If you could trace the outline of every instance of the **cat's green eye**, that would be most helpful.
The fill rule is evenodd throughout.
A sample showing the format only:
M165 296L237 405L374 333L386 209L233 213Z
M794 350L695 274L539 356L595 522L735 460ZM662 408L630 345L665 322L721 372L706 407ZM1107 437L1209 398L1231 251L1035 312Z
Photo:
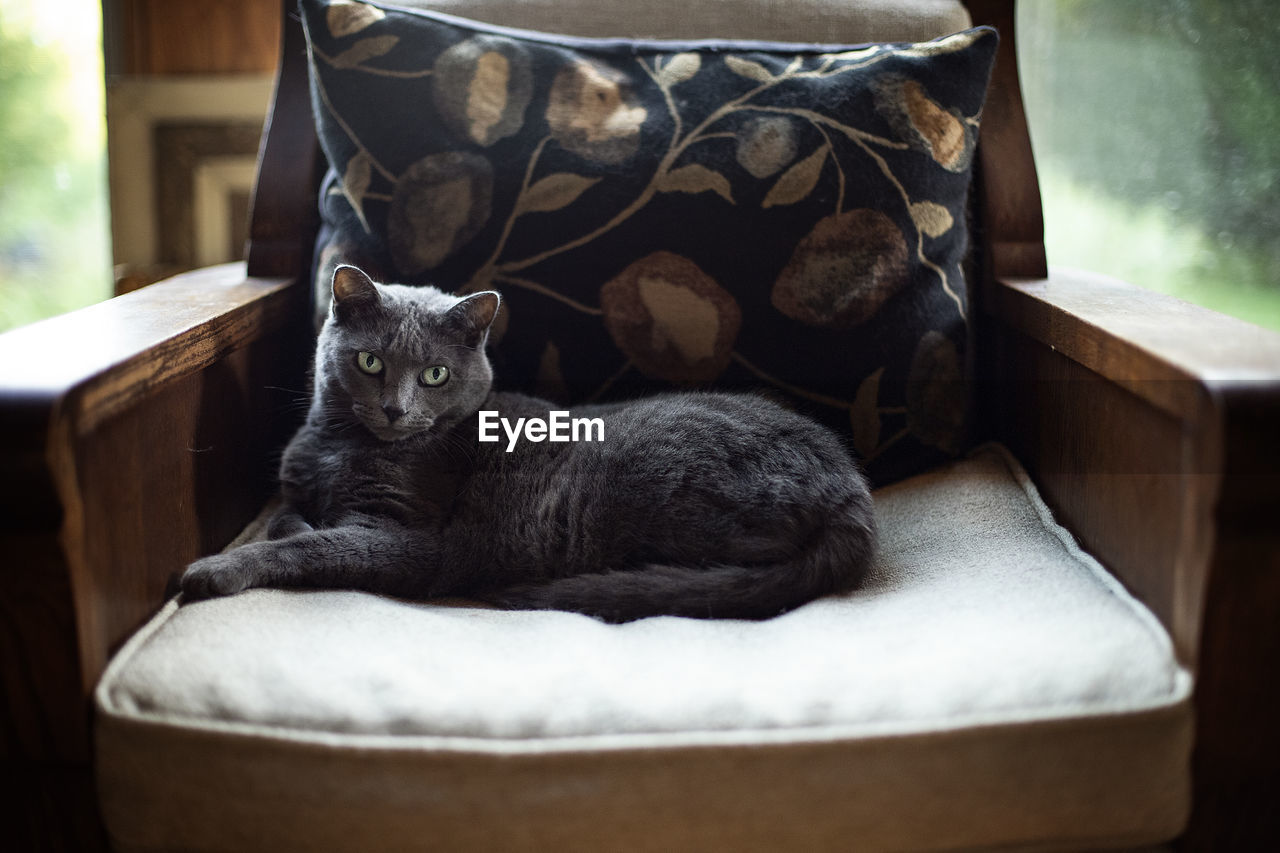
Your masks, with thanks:
M449 376L449 371L447 367L441 366L432 366L423 370L420 376L420 381L425 385L431 387L437 387L447 383Z
M379 357L371 353L362 351L357 354L356 361L357 367L366 374L375 375L383 371L383 362Z

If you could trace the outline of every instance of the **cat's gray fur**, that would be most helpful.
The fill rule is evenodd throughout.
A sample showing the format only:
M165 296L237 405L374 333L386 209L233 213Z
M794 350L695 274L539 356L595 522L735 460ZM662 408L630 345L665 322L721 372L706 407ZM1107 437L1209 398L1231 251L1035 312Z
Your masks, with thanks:
M604 442L540 443L478 443L477 409L499 410L504 418L547 417L552 404L529 396L491 392L492 373L483 347L500 298L490 291L462 299L428 288L376 285L354 267L340 267L334 276L334 306L317 344L313 400L307 420L285 451L280 474L286 506L270 521L269 539L194 562L180 580L186 601L262 586L352 588L411 598L468 596L511 608L572 609L614 622L661 614L701 617L766 618L861 581L871 560L875 537L871 500L865 481L841 443L825 428L753 395L673 393L627 403L574 409L574 415L604 419ZM450 381L435 389L416 381L425 366L447 365ZM384 372L370 377L354 365L360 351L381 355Z

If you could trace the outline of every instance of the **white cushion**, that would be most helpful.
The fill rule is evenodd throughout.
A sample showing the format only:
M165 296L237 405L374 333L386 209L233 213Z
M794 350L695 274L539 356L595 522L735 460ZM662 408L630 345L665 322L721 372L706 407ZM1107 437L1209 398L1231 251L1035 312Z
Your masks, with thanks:
M1020 468L1000 448L988 447L967 460L882 490L875 495L883 539L877 567L866 586L761 623L654 618L616 627L560 612L504 612L463 605L409 603L352 592L257 591L182 607L171 603L118 653L97 690L100 790L108 826L121 849L364 849L375 832L379 849L602 849L677 849L716 844L732 849L879 849L1158 841L1178 833L1189 807L1190 684L1158 622L1057 526Z

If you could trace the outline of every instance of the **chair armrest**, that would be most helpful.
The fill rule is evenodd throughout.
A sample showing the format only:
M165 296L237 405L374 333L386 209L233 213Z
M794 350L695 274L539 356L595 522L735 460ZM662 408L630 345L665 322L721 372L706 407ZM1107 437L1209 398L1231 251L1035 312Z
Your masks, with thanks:
M1106 276L1055 267L1046 279L1002 279L989 284L983 299L992 338L985 349L986 402L999 434L1020 445L1060 512L1078 536L1153 608L1173 633L1183 659L1194 664L1213 540L1225 522L1237 525L1259 521L1257 507L1280 486L1280 453L1272 438L1280 422L1280 334ZM1102 504L1105 495L1127 488L1113 503Z
M165 381L203 369L228 352L283 324L289 279L247 278L243 263L231 263L185 273L143 289L0 335L0 401L61 402L64 409L72 407L82 430L87 430Z
M1233 388L1280 389L1280 334L1181 300L1096 273L1055 267L1045 279L1000 279L987 291L987 310L1023 333L1050 345L1099 374L1125 385L1129 390L1174 413L1194 412L1201 390L1229 393Z
M161 603L169 575L194 558L222 546L250 519L274 481L272 459L296 422L310 352L306 285L286 279L248 279L241 263L192 272L88 308L0 335L0 519L7 566L0 574L0 620L11 639L2 658L5 699L0 756L75 761L87 758L87 698L111 651Z
M1271 801L1280 773L1280 690L1273 676L1280 649L1280 529L1274 517L1280 502L1280 334L1100 275L1053 268L1046 279L994 280L984 291L981 368L985 408L996 432L1024 458L1057 514L1089 549L1153 609L1171 632L1180 658L1196 672L1195 810L1185 841L1193 849L1229 846L1223 827L1246 846L1280 836Z

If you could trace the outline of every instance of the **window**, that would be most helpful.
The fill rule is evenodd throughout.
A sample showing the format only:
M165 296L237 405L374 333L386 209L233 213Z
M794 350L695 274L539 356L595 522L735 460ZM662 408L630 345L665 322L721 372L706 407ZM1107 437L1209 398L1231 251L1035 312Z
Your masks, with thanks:
M1019 63L1044 202L1049 263L1099 271L1280 330L1280 50L1280 20L1269 0L1173 0L1141 3L1100 0L1023 0L1018 6Z
M101 8L98 0L0 0L0 331L107 298L112 292L111 256L106 191L101 32Z

